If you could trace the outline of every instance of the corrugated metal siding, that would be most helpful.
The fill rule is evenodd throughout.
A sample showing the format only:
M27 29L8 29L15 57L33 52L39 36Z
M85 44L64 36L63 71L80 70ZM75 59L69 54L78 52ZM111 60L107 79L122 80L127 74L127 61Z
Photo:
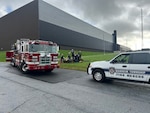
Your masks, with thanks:
M104 37L106 41L113 43L112 35L102 31L102 30L99 29L79 19L74 17L75 16L70 15L59 9L45 2L41 1L39 1L39 19L46 22L57 25L58 26L63 27L67 29L73 30L74 31L79 32L83 34L88 35L92 37L99 38L97 39L102 39L103 41L103 35L104 33Z
M1 18L0 19L0 48L3 48L3 50L10 50L11 46L17 39L24 38L28 38L33 39L38 38L38 8L36 3L34 2L32 2L11 13Z
M103 34L103 31L100 30L64 12L44 2L39 0L39 10L38 7L38 1L34 1L28 4L9 14L1 18L0 19L0 35L1 33L0 40L1 38L0 44L0 48L2 48L5 50L9 50L12 43L13 44L17 39L21 38L24 38L37 39L41 37L41 39L54 41L61 45L66 46L81 48L92 49L100 50L113 51L113 47L112 38L108 33ZM104 44L103 37L105 41L105 43Z
M78 32L73 31L59 26L57 26L53 24L42 21L39 22L40 28L40 35L41 39L48 40L50 40L56 42L60 45L69 46L71 47L86 48L99 50L103 50L105 49L107 51L114 51L112 50L113 48L113 43L107 42L100 39L95 38L87 35L82 34Z

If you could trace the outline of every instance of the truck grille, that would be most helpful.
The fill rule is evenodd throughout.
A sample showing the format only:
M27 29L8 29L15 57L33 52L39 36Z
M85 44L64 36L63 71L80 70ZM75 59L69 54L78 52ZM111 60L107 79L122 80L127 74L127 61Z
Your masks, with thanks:
M50 57L44 56L45 57L40 57L40 64L50 64Z

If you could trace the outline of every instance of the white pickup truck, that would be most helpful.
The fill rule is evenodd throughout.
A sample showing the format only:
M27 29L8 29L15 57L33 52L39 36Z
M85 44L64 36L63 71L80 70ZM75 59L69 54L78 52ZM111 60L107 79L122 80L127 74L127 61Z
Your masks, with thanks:
M133 52L127 52L121 53L112 59L113 60L107 61L102 61L92 62L88 65L87 69L87 73L90 75L92 75L94 80L100 82L104 82L106 78L112 78L119 79L130 80L137 81L146 82L150 83L150 51L137 51Z

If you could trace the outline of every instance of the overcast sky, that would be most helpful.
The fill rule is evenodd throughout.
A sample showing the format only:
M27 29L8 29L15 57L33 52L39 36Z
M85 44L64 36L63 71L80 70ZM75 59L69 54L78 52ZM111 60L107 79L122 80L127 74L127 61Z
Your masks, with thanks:
M118 36L118 40L117 38L118 43L122 45L127 46L134 50L139 49L141 49L142 45L141 30L141 10L142 8L143 16L142 14L143 20L143 48L150 48L150 1L148 0L42 0L49 3L62 10L87 22L111 34L113 33L113 30L117 30ZM33 0L0 0L0 17L1 17L28 3L32 1Z

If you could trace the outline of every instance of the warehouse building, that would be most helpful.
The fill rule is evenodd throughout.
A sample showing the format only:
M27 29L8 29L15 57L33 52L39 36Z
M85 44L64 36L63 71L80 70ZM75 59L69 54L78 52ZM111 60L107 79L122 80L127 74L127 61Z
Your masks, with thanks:
M45 2L41 0L35 0L18 9L1 18L0 19L0 33L1 35L0 48L4 50L9 50L12 44L18 39L23 38L36 39L49 40L57 43L62 48L69 48L88 49L102 51L102 50L109 51L113 51L117 49L116 38L116 36L105 32L81 20Z

